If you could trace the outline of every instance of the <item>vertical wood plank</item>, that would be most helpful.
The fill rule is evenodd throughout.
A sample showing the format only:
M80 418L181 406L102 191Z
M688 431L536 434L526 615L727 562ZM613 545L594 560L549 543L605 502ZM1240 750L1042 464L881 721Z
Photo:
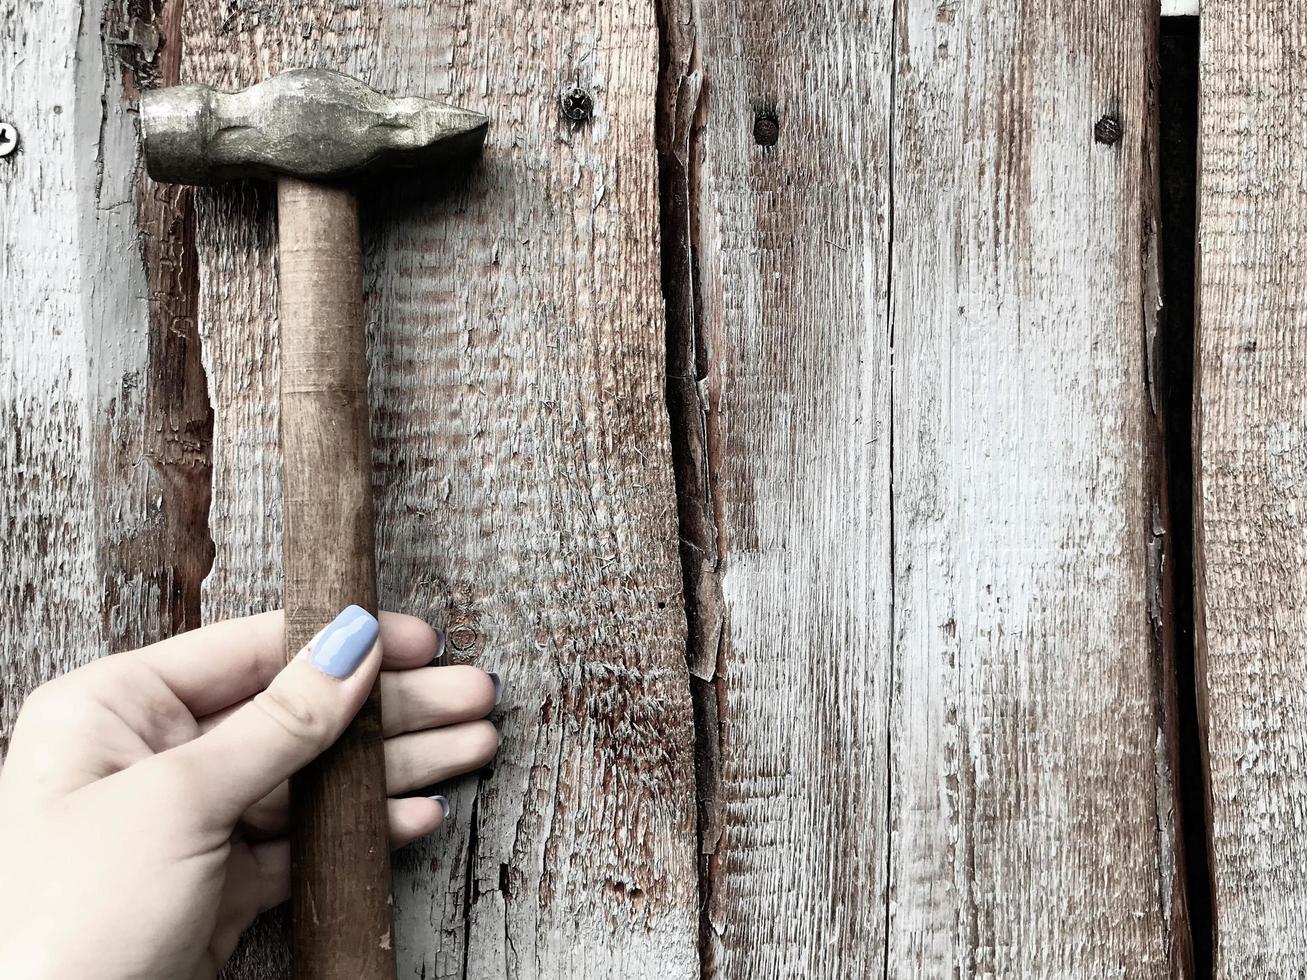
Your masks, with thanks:
M685 563L694 627L692 647L700 725L704 977L862 977L882 975L885 923L887 708L890 642L889 347L887 307L892 4L799 4L714 1L662 6L669 61L663 80L663 158L668 226L680 234L665 256L673 370L669 398L680 427Z
M1181 879L1175 867L1171 724L1158 430L1149 384L1157 327L1151 94L1155 10L1122 1L1069 6L1034 1L1001 8L906 1L895 6L663 4L668 54L661 105L667 252L672 409L680 428L679 467L699 728L704 974L743 977L795 970L807 976L1184 976L1187 953ZM1127 137L1114 147L1094 145L1094 124L1107 113L1122 119Z
M451 658L507 669L504 741L493 779L456 795L456 820L473 830L465 869L451 848L410 854L409 893L399 898L401 922L415 938L466 926L465 961L448 965L458 945L400 948L412 977L461 968L469 976L690 976L697 973L692 734L666 410L653 117L658 51L652 5L637 0L597 3L398 5L382 24L388 57L378 76L397 91L427 77L430 94L492 114L484 163L463 187L430 189L411 181L378 203L375 286L379 311L374 379L380 455L392 476L380 527L382 587L446 624ZM575 85L592 95L594 119L579 125L560 118L558 96ZM432 900L416 886L430 879L428 859L461 876Z
M149 476L148 486L134 510L147 517L113 558L122 575L137 575L154 586L141 596L154 604L126 605L109 629L109 643L118 650L199 626L201 586L212 565L213 549L208 530L211 474L210 455L213 418L197 329L198 275L194 239L194 211L191 187L153 184L138 163L138 141L133 138L125 174L131 183L125 196L135 198L135 215L129 226L143 266L144 285L129 279L133 293L145 293L147 321L140 435L118 445L118 466L126 477L138 469ZM133 111L143 88L178 83L181 64L181 0L167 0L143 6L130 0L113 0L105 5L100 40L111 50L109 93L119 92ZM111 247L104 252L106 262L113 263L121 248ZM120 281L121 275L107 274L108 282ZM137 136L133 117L128 136ZM111 585L106 602L114 601Z
M1301 337L1307 318L1307 276L1300 255L1307 240L1307 170L1301 164L1301 134L1307 126L1307 98L1299 84L1307 69L1306 5L1288 0L1260 3L1205 0L1201 18L1198 364L1195 526L1198 563L1196 642L1209 765L1216 978L1291 977L1303 972L1303 922L1307 920L1307 776L1302 763L1307 736L1307 601L1307 550L1302 529L1307 503L1307 356Z
M0 316L0 411L4 412L0 462L0 528L8 557L0 566L0 606L5 624L0 644L1 723L5 745L24 696L35 685L90 658L102 650L92 493L91 381L87 361L89 338L82 307L88 272L83 267L82 219L88 162L77 150L83 132L77 92L88 80L77 61L80 4L74 0L33 6L17 0L4 4L0 30L0 81L4 118L20 131L20 149L0 162L0 282L5 294Z
M0 318L0 375L6 415L0 476L4 539L12 557L0 572L0 611L6 624L0 667L2 741L25 694L36 684L105 652L139 645L197 623L199 583L207 568L207 403L189 316L184 221L154 221L157 211L138 199L134 102L139 78L155 75L159 43L154 27L114 3L7 4L3 48L4 117L19 127L23 141L19 153L0 161L4 238L0 283L7 297ZM144 268L182 272L164 287Z
M644 3L498 5L389 0L304 6L288 0L256 8L191 5L186 13L184 79L238 87L292 65L318 65L353 73L381 89L456 101L492 114L485 160L468 178L393 175L363 194L382 605L423 616L447 629L449 656L504 672L503 746L493 774L445 787L454 809L442 836L396 856L397 951L401 977L562 976L690 977L697 973L692 734L665 406L653 116L658 50L652 10ZM197 194L202 321L216 406L212 524L218 558L204 599L208 615L226 615L277 604L280 525L276 395L278 374L270 199L264 189L246 185ZM243 980L284 975L271 940L250 946L230 974ZM578 126L559 117L558 95L575 84L589 89L596 105L593 121Z
M1150 66L1155 58L1155 9L1133 0L1028 0L999 6L903 0L897 45L893 244L895 657L889 976L1169 977L1185 975L1187 946L1175 847L1162 579L1163 548L1152 377L1157 305ZM1095 123L1110 114L1124 134L1114 145L1095 142Z

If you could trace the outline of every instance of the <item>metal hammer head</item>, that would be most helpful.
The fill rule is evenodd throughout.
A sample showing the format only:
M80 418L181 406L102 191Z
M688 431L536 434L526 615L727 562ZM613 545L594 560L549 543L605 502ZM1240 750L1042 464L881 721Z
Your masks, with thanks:
M241 91L230 93L195 84L148 90L141 95L140 114L147 170L155 181L191 184L211 184L234 178L292 176L313 180L333 180L373 170L436 165L481 150L488 123L485 115L419 98L390 98L345 75L319 68L288 71Z

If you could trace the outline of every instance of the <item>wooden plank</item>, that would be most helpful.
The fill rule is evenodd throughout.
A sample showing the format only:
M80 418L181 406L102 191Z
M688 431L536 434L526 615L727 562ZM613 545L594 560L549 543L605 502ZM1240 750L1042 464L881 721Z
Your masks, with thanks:
M1153 122L1149 73L1156 52L1156 9L1132 0L1030 0L998 6L906 0L901 12L895 87L893 296L894 376L894 655L889 976L1170 977L1187 973L1182 886L1176 867L1157 429L1151 405L1157 310ZM1095 123L1107 114L1119 120L1124 136L1112 146L1095 143Z
M1174 863L1169 653L1165 640L1160 454L1147 359L1157 339L1149 82L1156 14L1123 0L1067 7L1031 0L1014 11L906 2L892 30L890 5L796 12L764 4L664 5L670 53L661 102L667 247L672 409L681 429L679 469L700 733L705 975L906 976L1169 976L1187 969L1181 880ZM1117 147L1094 145L1094 123L1111 111L1129 134ZM1106 293L1083 270L1102 270Z
M397 856L397 946L401 977L691 976L697 974L692 732L663 374L653 110L658 50L651 8L610 1L581 18L569 4L501 5L371 0L323 4L187 5L183 78L241 86L289 65L316 64L355 73L378 88L456 101L493 115L486 160L465 182L392 177L363 198L383 605L421 615L448 629L450 657L503 671L507 680L502 749L494 774L443 789L454 803L450 823L437 840ZM243 185L197 194L200 314L216 408L212 526L218 557L204 597L207 616L227 615L277 603L280 525L276 395L278 370L269 194ZM230 974L247 980L283 975L270 942L249 946ZM594 94L595 119L579 126L559 118L558 95L577 83Z
M147 515L111 559L120 577L137 576L152 584L137 603L128 605L110 626L109 641L114 650L147 642L199 626L201 586L213 563L213 545L208 531L211 473L210 455L213 419L197 328L198 277L192 188L151 183L138 160L135 118L126 123L129 146L122 171L131 179L122 200L135 199L135 215L130 227L143 267L143 289L134 275L129 281L136 294L145 293L147 322L139 436L118 445L118 482L130 481L132 471L140 469L149 477L147 488L131 511ZM140 91L148 86L177 84L181 66L180 17L182 0L141 5L130 0L107 2L101 22L102 42L111 53L106 90L111 103L121 99L133 115ZM110 263L121 251L112 247L103 253Z
M679 426L686 573L691 592L692 650L701 728L701 846L704 856L703 976L881 976L885 925L887 676L890 645L889 336L886 324L891 4L836 3L800 12L782 2L663 4L670 59L663 81L663 154L668 227L675 233L665 260L671 318L671 404Z
M93 434L89 431L91 394L87 358L88 335L82 310L87 273L82 267L82 209L86 162L76 149L80 130L77 96L81 68L77 62L79 9L75 0L42 5L6 3L0 29L0 84L5 92L5 117L19 129L21 144L17 153L0 161L0 282L6 292L0 334L0 406L5 420L0 465L0 527L10 559L0 564L0 604L6 624L0 646L3 733L5 744L21 701L32 686L93 656L101 649L91 485Z
M1307 509L1307 385L1307 356L1300 339L1307 316L1307 276L1299 254L1307 240L1307 177L1296 161L1307 120L1307 98L1297 81L1307 70L1307 39L1301 28L1307 4L1285 0L1255 4L1206 0L1200 25L1199 356L1196 419L1197 650L1209 765L1213 889L1217 978L1294 977L1303 973L1303 922L1307 920L1307 777L1302 762L1307 736L1307 689L1302 680L1307 657L1307 549L1301 528Z
M0 396L7 417L0 461L0 526L13 559L0 570L0 612L8 624L0 657L0 742L4 741L21 700L33 686L106 651L123 649L196 624L199 582L207 567L207 402L186 308L185 276L167 287L171 317L155 301L163 291L142 268L146 255L174 255L184 268L184 223L148 220L159 211L136 198L135 68L155 66L158 39L117 5L71 3L6 4L0 71L8 101L4 109L23 135L20 152L0 162L4 239L0 279L7 296L0 340Z

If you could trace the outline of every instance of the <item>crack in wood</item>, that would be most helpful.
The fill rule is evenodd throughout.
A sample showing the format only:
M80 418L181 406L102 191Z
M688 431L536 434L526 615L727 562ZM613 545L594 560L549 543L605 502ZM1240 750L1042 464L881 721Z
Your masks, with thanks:
M719 863L716 853L720 833L720 772L724 731L726 632L720 580L724 559L721 501L720 442L716 432L712 351L699 325L701 314L698 274L698 172L699 138L706 113L694 4L685 0L663 0L657 5L660 72L656 120L661 207L662 285L666 310L666 390L676 488L687 629L687 661L694 720L701 976L713 976L710 910Z
M1207 754L1201 726L1194 639L1195 595L1194 567L1201 547L1194 534L1193 428L1196 265L1195 261L1198 151L1198 19L1194 17L1163 17L1159 30L1157 76L1157 138L1161 240L1160 258L1162 294L1158 349L1165 462L1165 533L1173 654L1175 768L1173 773L1177 802L1176 858L1183 881L1192 973L1195 980L1210 980L1213 974L1213 895Z

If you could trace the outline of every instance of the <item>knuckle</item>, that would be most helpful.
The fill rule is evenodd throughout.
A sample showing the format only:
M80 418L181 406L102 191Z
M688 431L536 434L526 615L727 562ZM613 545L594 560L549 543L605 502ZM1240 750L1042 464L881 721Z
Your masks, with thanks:
M58 695L52 691L54 682L48 682L35 688L28 694L21 707L18 718L19 723L48 716L55 708Z
M94 703L79 692L62 677L41 685L31 692L23 703L18 720L19 724L45 723L68 729L79 729L85 727L91 720L94 710Z
M326 743L326 719L324 714L311 698L300 692L274 684L253 698L252 704L295 741L316 745Z

